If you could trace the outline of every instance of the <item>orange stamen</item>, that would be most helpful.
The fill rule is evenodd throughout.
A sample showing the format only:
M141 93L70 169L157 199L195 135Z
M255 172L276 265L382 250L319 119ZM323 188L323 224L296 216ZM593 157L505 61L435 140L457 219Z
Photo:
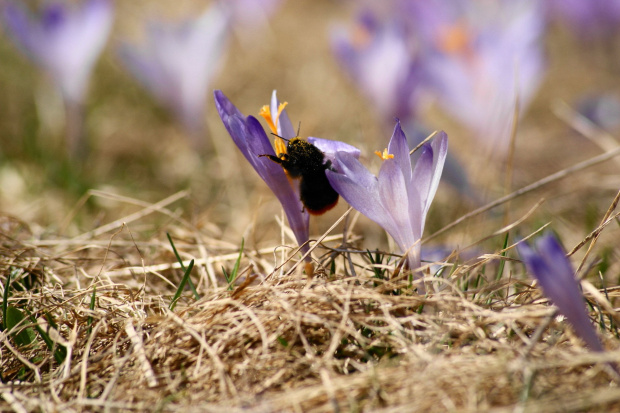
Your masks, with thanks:
M394 158L394 156L393 154L389 154L387 148L382 152L378 151L373 152L378 156L383 160L392 159Z
M278 122L280 116L282 112L287 105L287 101L279 104L277 113L274 120L272 116L269 105L265 105L260 109L259 114L261 116L265 119L268 125L272 132L272 133L277 134L277 130Z

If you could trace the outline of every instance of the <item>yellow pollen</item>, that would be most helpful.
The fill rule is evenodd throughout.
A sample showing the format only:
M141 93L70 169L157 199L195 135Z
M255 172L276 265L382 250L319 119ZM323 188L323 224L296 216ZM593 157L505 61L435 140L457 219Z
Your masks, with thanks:
M282 138L278 137L276 137L274 141L275 150L276 154L279 158L280 154L286 154L287 152L287 147L286 143Z
M389 154L387 148L382 152L378 151L373 152L378 156L383 160L392 159L394 158L394 156L393 154Z
M274 120L272 117L269 105L264 106L260 109L259 114L261 116L265 119L270 128L273 134L278 134L277 130L278 122L280 116L282 112L287 105L287 101L279 104L277 113Z

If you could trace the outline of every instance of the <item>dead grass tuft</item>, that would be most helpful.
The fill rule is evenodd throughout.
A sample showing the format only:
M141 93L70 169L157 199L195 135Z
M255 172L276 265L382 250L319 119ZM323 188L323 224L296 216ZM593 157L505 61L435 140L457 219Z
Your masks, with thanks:
M193 273L202 297L196 301L187 290L173 313L167 308L181 277L168 241L145 241L122 224L119 231L81 239L80 246L71 240L34 240L23 223L4 217L1 259L3 274L19 267L21 289L12 287L9 304L30 311L38 324L68 353L60 365L40 338L31 346L19 346L5 330L1 336L0 351L4 384L0 388L2 410L25 411L280 411L514 411L570 411L620 408L620 394L605 361L619 361L620 352L590 355L562 320L556 317L513 260L506 260L502 279L484 273L498 270L499 251L461 264L429 265L425 274L430 293L420 297L406 278L378 279L360 254L344 254L357 275L350 276L338 265L334 274L320 266L317 277L309 278L299 270L285 276L259 251L245 251L240 271L243 275L231 290L209 263L231 264L239 254L209 241L191 243L191 231L177 225L178 249L186 256L204 254ZM597 317L615 316L611 303L619 292L608 288L606 298L593 287L589 294ZM602 334L612 349L614 338L608 321ZM95 286L95 307L89 308Z

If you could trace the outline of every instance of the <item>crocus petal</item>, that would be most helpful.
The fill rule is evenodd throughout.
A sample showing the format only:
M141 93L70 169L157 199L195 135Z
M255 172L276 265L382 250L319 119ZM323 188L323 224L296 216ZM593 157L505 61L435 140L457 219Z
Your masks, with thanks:
M432 170L433 170L431 183L429 187L429 190L425 197L424 216L426 215L437 190L442 173L446 160L448 152L448 138L446 133L441 130L433 140L431 146L433 149L433 163Z
M425 144L416 162L412 176L412 182L420 183L416 186L419 190L421 199L423 216L425 217L429 209L438 187L447 155L448 145L447 135L441 130L430 144Z
M536 243L538 251L535 251L523 242L517 246L518 251L529 272L537 279L545 294L558 309L560 313L564 315L577 333L593 351L603 351L603 348L589 317L585 309L584 299L574 275L573 269L562 247L553 235L546 235Z
M257 119L251 116L245 117L228 99L221 91L215 90L214 95L216 107L225 126L233 140L248 161L276 196L282 205L290 226L300 246L309 240L309 216L308 212L302 212L303 208L298 194L285 174L281 166L265 157L259 155L276 155L264 130ZM304 245L302 252L308 251L308 245Z
M287 113L286 109L283 110L278 117L278 112L280 103L277 97L276 89L272 93L270 105L270 111L273 124L277 126L277 132L279 136L285 139L291 139L297 136L297 134Z
M361 153L360 149L346 143L339 141L324 139L313 137L308 137L307 141L315 146L324 153L325 157L333 163L338 152L345 152L351 154L354 158L358 159Z
M401 127L400 119L399 121L398 119L392 136L389 142L388 149L388 153L394 156L394 160L397 164L406 180L409 181L412 173L408 142L406 137Z
M383 207L379 195L377 178L368 171L352 154L345 152L339 152L336 156L335 167L339 172L337 173L330 170L326 171L327 178L334 189L352 206L366 216L380 225L384 228L388 227L393 230L394 226L388 212Z
M399 246L402 252L408 252L413 259L409 263L412 269L420 266L419 257L419 243L414 248L414 243L421 238L420 227L418 222L420 218L420 214L413 216L410 215L410 203L419 203L418 199L412 199L411 195L415 190L415 188L409 188L407 177L403 176L403 172L400 167L394 159L388 159L383 164L379 173L378 180L380 199L385 209L390 211L389 216L392 222L389 228L385 228L394 239Z

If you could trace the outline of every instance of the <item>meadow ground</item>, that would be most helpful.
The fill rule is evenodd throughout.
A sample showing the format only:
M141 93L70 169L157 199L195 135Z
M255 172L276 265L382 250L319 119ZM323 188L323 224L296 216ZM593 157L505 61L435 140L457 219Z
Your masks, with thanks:
M618 130L604 131L586 122L573 108L582 96L600 91L619 93L620 54L600 46L585 46L563 27L553 27L546 39L549 66L538 95L517 127L512 161L499 163L485 153L467 130L432 105L421 116L430 128L448 132L451 154L459 157L468 173L476 195L466 198L442 182L427 221L423 246L443 251L423 265L428 294L418 295L383 229L341 202L336 208L310 222L314 275L310 278L279 204L236 149L209 100L205 153L192 151L182 129L123 71L114 49L121 38L140 38L138 28L147 15L161 13L183 16L202 7L197 1L118 1L113 36L93 76L85 126L93 149L80 165L66 165L53 155L62 145L62 106L46 81L3 35L0 39L0 128L3 145L0 161L0 272L3 330L0 334L0 411L140 411L209 412L434 411L551 412L620 410L620 378L609 364L620 361L617 302L620 291L620 250L618 246ZM286 3L258 34L234 37L212 89L222 89L244 114L256 114L276 88L294 122L301 121L301 134L342 140L361 148L363 160L377 171L380 160L371 153L386 146L394 125L383 124L370 103L347 81L329 52L329 28L349 15L349 4L325 0ZM537 237L550 228L558 234L578 272L591 319L608 352L591 353L563 317L559 316L521 263L513 245L522 238ZM10 332L6 329L8 312L17 326Z

